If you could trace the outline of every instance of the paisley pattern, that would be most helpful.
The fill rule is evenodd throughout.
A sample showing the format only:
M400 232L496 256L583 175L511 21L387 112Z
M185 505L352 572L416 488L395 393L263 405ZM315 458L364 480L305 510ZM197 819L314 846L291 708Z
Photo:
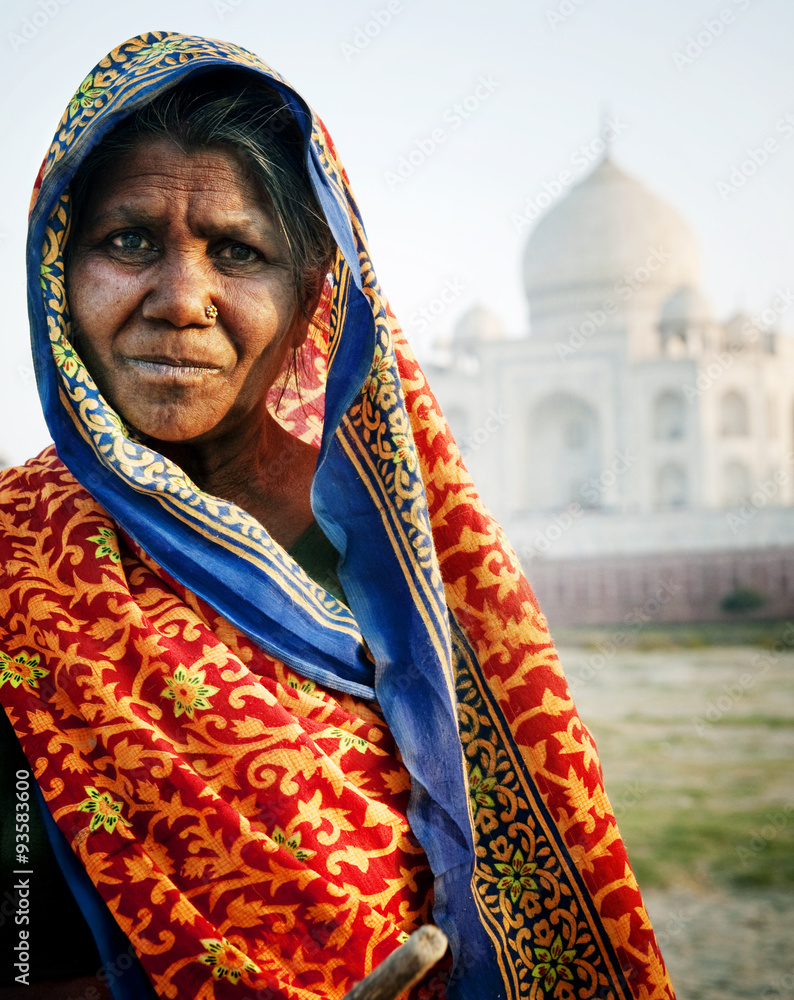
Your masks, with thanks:
M30 243L43 249L28 277L33 344L44 410L57 448L0 477L0 694L53 814L163 997L338 998L431 915L450 937L452 960L413 990L412 997L672 1000L673 994L605 794L595 747L578 717L538 606L507 542L477 496L441 413L379 286L350 184L327 131L285 81L254 56L228 43L152 32L116 48L85 78L67 107L34 190ZM316 519L342 555L339 572L349 608L314 583L249 514L196 488L178 467L137 439L102 397L72 343L63 261L70 223L69 180L89 148L122 116L192 73L231 65L274 85L305 131L307 170L340 249L293 384L284 371L268 400L284 427L321 449L312 497Z

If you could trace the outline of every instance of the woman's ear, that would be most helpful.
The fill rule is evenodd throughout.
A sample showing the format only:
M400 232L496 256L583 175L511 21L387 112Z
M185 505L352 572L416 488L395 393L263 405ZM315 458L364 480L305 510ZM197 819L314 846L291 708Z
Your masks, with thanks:
M287 343L289 348L294 351L299 350L307 339L312 321L314 309L307 313L303 309L300 305L296 305L295 311L290 329L287 336Z
M296 308L290 339L291 346L297 350L302 346L308 335L312 320L321 300L326 278L326 271L322 270L315 273L305 284L301 291L302 298Z
M307 316L313 316L318 306L321 299L326 280L328 276L326 269L323 268L316 271L306 285L304 292L305 299L304 304L304 311Z

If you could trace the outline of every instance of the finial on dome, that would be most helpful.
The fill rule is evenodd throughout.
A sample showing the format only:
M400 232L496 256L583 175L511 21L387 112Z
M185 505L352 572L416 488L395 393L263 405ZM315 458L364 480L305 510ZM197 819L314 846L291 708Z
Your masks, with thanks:
M600 112L600 123L599 134L604 142L604 151L600 162L611 160L612 146L614 138L613 131L611 107L608 101L602 101Z

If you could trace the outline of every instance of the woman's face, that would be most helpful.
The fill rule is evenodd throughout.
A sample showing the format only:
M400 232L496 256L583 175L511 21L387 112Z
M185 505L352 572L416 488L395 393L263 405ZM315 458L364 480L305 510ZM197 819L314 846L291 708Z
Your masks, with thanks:
M67 293L78 349L104 396L128 423L150 437L167 442L207 440L234 428L261 403L282 366L287 351L303 342L308 325L298 305L286 242L264 198L233 152L219 149L186 154L168 140L139 143L103 180L89 197L67 275Z

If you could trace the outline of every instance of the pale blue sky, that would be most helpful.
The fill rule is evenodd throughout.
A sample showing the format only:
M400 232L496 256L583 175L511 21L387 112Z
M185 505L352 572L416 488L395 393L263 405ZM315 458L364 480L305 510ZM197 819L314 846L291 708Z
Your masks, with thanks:
M141 0L117 5L100 0L28 0L4 4L0 16L1 131L6 143L0 169L5 196L0 211L3 369L0 373L0 455L20 461L47 442L29 369L23 270L25 216L32 181L64 106L85 75L107 50L140 31L162 28L229 39L253 50L285 75L324 118L347 167L364 214L378 276L405 328L414 332L420 352L474 301L491 307L514 335L528 328L519 261L530 227L517 231L514 219L566 167L584 177L577 151L596 136L605 106L622 125L612 151L616 161L677 207L692 226L702 245L705 290L721 317L741 305L754 312L762 308L777 288L794 282L794 196L794 137L788 138L778 122L794 110L794 71L789 47L794 33L794 6L783 0L534 0L475 3L468 0L292 0ZM776 138L778 147L750 180L726 200L717 189L748 151ZM447 287L451 305L425 332L416 321L417 312ZM391 176L420 141L431 153L399 184ZM706 46L690 65L674 58L698 34ZM379 28L372 15L391 7L391 22ZM373 36L366 47L353 48L368 27ZM473 109L464 121L453 108L457 102ZM794 330L794 311L782 321Z

